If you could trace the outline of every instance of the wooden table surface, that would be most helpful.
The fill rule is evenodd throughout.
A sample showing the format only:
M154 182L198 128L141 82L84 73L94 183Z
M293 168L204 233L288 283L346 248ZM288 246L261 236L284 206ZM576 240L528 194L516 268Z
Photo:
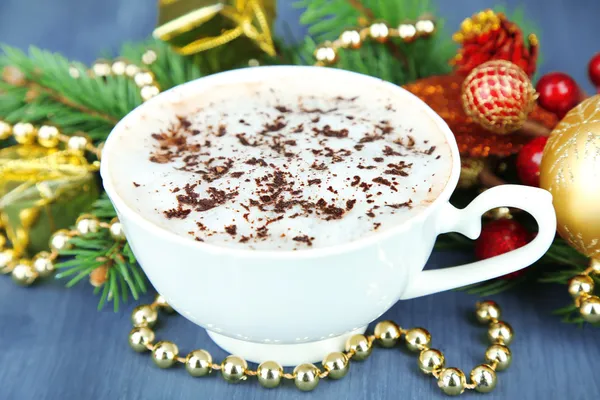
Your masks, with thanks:
M310 394L299 393L291 384L275 391L263 389L254 382L237 385L226 384L219 376L193 379L181 368L164 371L155 367L147 354L141 355L130 350L127 344L131 303L116 314L109 310L96 311L96 299L86 283L68 291L57 281L30 288L18 288L7 278L0 278L0 400L56 399L301 399L420 399L443 398L433 379L425 377L417 369L415 355L400 349L377 349L366 362L352 364L350 373L342 381L324 381ZM505 318L516 330L516 338L511 347L515 358L510 369L500 373L498 388L485 399L591 399L600 397L600 329L563 324L551 311L570 302L564 287L533 284L522 289L492 297L503 306ZM1 0L0 5L0 41L24 48L31 44L63 53L70 57L90 62L103 50L114 51L123 41L144 39L153 28L156 15L156 2L152 0L54 0L50 2L31 0ZM599 1L595 0L532 0L526 1L503 1L510 7L524 2L527 13L542 30L543 71L560 70L570 72L590 93L591 87L584 76L587 61L600 47ZM486 346L485 329L472 321L472 307L479 298L460 292L447 292L396 304L383 318L394 319L405 327L424 326L432 332L434 345L445 353L449 364L468 371L482 361ZM164 319L157 332L158 337L176 341L183 352L196 348L206 348L219 360L225 355L208 338L205 332L181 317L173 316ZM490 0L440 1L440 15L444 16L450 29L455 29L463 18L480 9L498 3ZM297 24L298 11L292 9L288 1L279 1L279 14L299 37L302 30ZM429 265L451 265L458 256L444 253L434 255ZM482 395L470 393L464 397L475 398Z

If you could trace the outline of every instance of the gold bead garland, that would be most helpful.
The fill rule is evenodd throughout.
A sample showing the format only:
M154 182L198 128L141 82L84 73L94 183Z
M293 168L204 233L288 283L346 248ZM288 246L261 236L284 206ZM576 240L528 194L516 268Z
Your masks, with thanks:
M359 49L367 38L369 38L380 43L385 43L391 38L399 38L405 43L410 43L418 39L431 37L435 33L436 27L434 19L428 16L424 16L414 23L408 22L399 24L396 28L388 26L386 22L380 21L376 21L365 27L345 30L334 42L326 41L315 49L314 56L317 61L315 65L320 66L329 66L335 64L338 60L338 51L341 49Z
M220 363L214 362L210 353L202 349L193 350L184 357L179 355L179 349L175 343L168 341L155 342L155 333L151 328L156 324L159 311L173 312L171 308L166 302L160 294L152 304L138 306L134 310L131 317L134 328L129 334L129 344L135 352L150 351L153 360L159 368L169 368L177 364L183 364L188 373L195 378L209 375L214 371L220 371L223 378L230 383L237 383L256 377L260 385L266 388L274 388L279 386L283 380L292 381L299 390L310 391L317 387L321 379L341 379L348 373L350 360L359 361L366 359L371 353L375 343L384 348L391 348L396 346L403 336L409 350L419 352L418 366L425 374L434 376L438 386L446 395L458 395L467 390L474 390L483 393L491 392L497 384L496 371L501 371L507 368L512 360L512 355L507 345L513 339L513 332L509 324L500 320L501 313L499 305L492 301L477 302L475 311L478 322L489 325L488 336L492 344L485 352L485 363L476 366L470 373L468 378L462 370L452 367L445 368L445 359L442 352L430 347L431 334L424 328L403 329L391 321L382 321L376 324L373 335L356 334L348 338L345 352L332 352L323 359L322 368L310 363L301 364L294 368L293 373L286 373L281 365L275 361L265 361L255 369L250 368L243 358L230 354Z
M593 258L590 261L589 267L580 274L574 276L568 283L568 289L569 293L574 299L574 304L579 310L580 314L586 322L593 323L600 323L600 297L593 294L594 288L594 277L600 277L600 260Z

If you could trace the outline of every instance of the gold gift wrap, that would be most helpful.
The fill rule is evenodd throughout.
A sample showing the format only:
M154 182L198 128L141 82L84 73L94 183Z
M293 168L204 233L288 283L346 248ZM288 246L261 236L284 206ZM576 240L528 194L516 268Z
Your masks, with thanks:
M248 59L262 51L272 56L276 55L271 32L271 26L275 16L275 0L159 0L159 11L158 24L153 33L154 37L167 42L173 46L174 50L183 55L195 54L227 44L230 51L244 56Z
M40 251L47 250L50 235L57 230L71 226L79 215L90 208L91 204L98 198L99 190L97 179L94 173L98 169L96 164L91 164L79 153L49 149L32 145L17 145L0 150L0 216L3 227L15 251L21 255L32 255Z

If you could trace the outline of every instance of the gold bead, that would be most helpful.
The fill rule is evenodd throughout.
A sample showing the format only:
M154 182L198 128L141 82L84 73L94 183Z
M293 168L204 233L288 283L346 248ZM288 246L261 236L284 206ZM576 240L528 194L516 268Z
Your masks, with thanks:
M141 88L140 94L143 100L147 101L152 98L159 94L160 91L158 87L154 85L146 85Z
M406 344L407 348L412 351L421 351L429 347L431 340L431 336L429 332L423 328L415 328L408 330L405 336Z
M39 144L44 147L49 148L53 148L58 146L59 142L59 130L54 126L44 125L39 128L38 133L37 139Z
M37 272L33 268L31 261L24 259L16 261L12 267L12 278L14 282L20 285L25 286L29 286L35 281L38 276Z
M362 44L362 40L360 32L354 29L345 31L341 34L340 39L343 48L347 48L356 49L360 48Z
M113 75L121 76L124 75L126 70L127 64L124 60L120 59L113 61L111 68L111 71Z
M281 365L274 361L265 361L258 366L257 371L257 375L258 381L263 387L268 388L274 388L280 385L283 373L283 369Z
M383 347L389 348L395 346L397 342L401 335L401 331L399 326L393 321L385 320L387 321L382 321L376 324L374 331L374 334L380 345Z
M143 352L148 350L148 346L154 341L155 337L154 331L147 327L135 327L130 333L128 338L129 344L132 349L137 352Z
M349 370L349 362L348 358L344 353L338 352L332 352L325 357L322 363L323 367L328 373L328 377L332 379L341 379L346 375Z
M405 42L410 42L414 40L416 38L417 32L415 25L408 23L404 23L399 25L397 29L398 31L398 36Z
M5 140L9 138L12 134L12 126L6 122L0 120L0 140Z
M473 369L470 374L471 381L475 384L475 390L482 393L487 393L492 391L496 386L497 382L497 378L496 373L493 368L486 364L481 364Z
M421 351L418 361L419 368L426 374L431 374L435 370L443 368L445 364L445 358L441 351L434 349L428 349Z
M246 361L238 356L230 355L223 360L221 364L221 369L222 375L225 380L230 383L238 383L241 381L246 379L245 372L247 370L248 366Z
M260 66L260 62L256 59L252 58L253 59L248 60L248 66L251 67L256 67Z
M95 61L91 68L93 72L94 75L98 77L102 77L109 76L111 73L111 65L109 61L100 59L100 60Z
M489 300L487 301L479 302L476 304L476 308L475 312L477 320L481 323L488 323L493 320L498 320L501 315L501 310L498 304L493 301Z
M382 43L386 41L388 41L387 40L389 36L389 29L385 23L381 22L377 22L372 24L371 24L369 28L369 35L375 40Z
M337 53L336 49L332 46L331 42L326 42L317 48L314 53L314 56L317 61L327 64L334 64L337 60Z
M356 334L348 338L346 343L345 348L347 352L354 352L353 359L359 361L366 359L370 355L372 351L372 347L368 340L364 335L360 334Z
M159 307L163 310L168 313L172 313L174 312L173 308L169 305L162 295L161 296L160 294L155 297L154 304Z
M40 277L44 278L50 276L54 272L55 268L52 258L51 254L44 251L37 254L33 259L33 266L34 270L38 273Z
M179 351L177 345L169 341L160 341L153 347L152 352L152 358L156 365L160 368L168 368L175 364Z
M91 214L83 214L77 218L75 225L76 230L82 235L86 235L87 234L96 232L99 230L100 224L98 218Z
M513 336L513 329L508 323L501 321L491 323L488 332L488 336L489 340L493 343L499 343L508 345L512 342Z
M81 77L81 73L79 69L76 66L72 65L70 66L69 67L69 75L74 79L78 79Z
M294 381L297 388L302 391L311 391L316 388L320 380L319 375L319 369L314 365L309 363L305 363L297 366L293 371Z
M125 75L131 78L133 78L139 71L140 73L140 69L137 65L133 64L127 64L125 68Z
M587 322L592 323L596 323L600 322L600 298L596 296L590 296L582 301L579 310L581 315Z
M417 34L422 37L427 37L432 35L435 31L436 26L434 21L429 19L424 19L417 21L415 25L416 31Z
M118 241L126 239L122 224L120 222L117 218L115 218L111 221L109 229L110 234L113 239Z
M466 378L464 373L460 369L456 368L446 368L442 370L438 379L438 387L446 394L451 396L455 396L463 393L465 389L466 383Z
M146 50L142 56L142 62L147 65L149 65L155 62L157 58L157 56L156 51L148 49L150 50Z
M70 238L70 234L68 230L62 229L57 231L52 235L50 239L49 246L51 250L59 252L63 250L68 250L73 246L69 242Z
M201 377L206 375L212 372L212 356L205 350L199 349L191 352L186 356L185 363L185 367L188 372L191 376L197 377Z
M137 73L136 73L134 77L134 81L139 88L141 88L145 86L152 85L154 84L154 77L152 73L148 71L141 71Z
M568 291L570 295L574 298L578 298L583 294L591 294L594 289L594 281L590 276L586 275L577 275L570 279L568 286Z
M131 317L132 323L134 327L150 327L154 326L157 320L158 316L157 310L149 305L142 305L135 308L132 313Z
M495 361L497 362L496 367L496 371L501 371L509 367L511 363L512 359L511 351L507 346L500 344L493 344L486 350L485 354L485 358L487 362L491 364Z
M83 152L88 144L89 142L88 138L78 135L74 135L69 138L67 142L67 148L70 150L79 152Z
M593 273L598 274L600 274L600 260L594 258L590 260L590 268L591 268Z
M13 267L14 266L13 261L15 258L15 254L13 250L11 249L6 249L1 251L0 252L0 273L3 274L7 274L11 272Z
M18 144L32 144L35 142L37 135L37 131L35 127L30 123L16 123L13 128L13 135Z

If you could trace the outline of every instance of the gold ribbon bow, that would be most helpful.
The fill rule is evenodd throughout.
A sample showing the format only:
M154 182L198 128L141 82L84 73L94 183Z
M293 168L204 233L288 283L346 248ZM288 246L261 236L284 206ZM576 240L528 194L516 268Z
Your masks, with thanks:
M211 1L207 0L160 0L159 7L159 24L153 33L154 37L164 41L171 42L175 51L183 55L190 55L217 47L232 41L242 36L249 38L263 51L271 56L275 56L275 48L273 43L269 21L272 19L263 6L264 2L260 0ZM216 36L209 36L201 37L183 45L173 44L171 40L196 30L218 15L224 17L226 21L233 28L226 29L220 28L220 34Z

